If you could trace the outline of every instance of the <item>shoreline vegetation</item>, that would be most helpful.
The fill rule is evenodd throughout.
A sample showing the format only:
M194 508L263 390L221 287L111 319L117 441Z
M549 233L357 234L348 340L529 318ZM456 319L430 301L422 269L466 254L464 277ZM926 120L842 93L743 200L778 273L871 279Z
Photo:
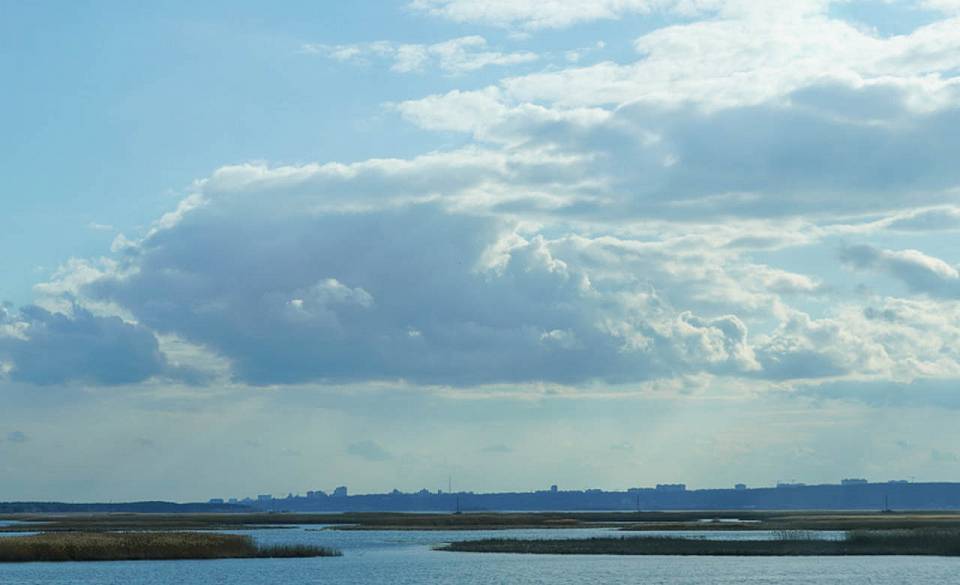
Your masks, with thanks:
M960 556L960 531L950 530L921 529L888 531L858 530L849 532L846 539L828 540L813 538L808 534L800 533L797 537L786 534L775 540L715 540L668 537L620 537L552 540L489 539L450 543L436 548L436 550L454 552L579 555L726 556Z
M526 540L501 538L457 542L437 547L443 551L543 554L686 555L761 556L916 555L960 556L960 514L953 512L908 512L886 513L799 511L685 511L681 512L633 512L412 514L408 513L294 514L277 513L233 514L53 514L0 516L0 520L15 521L0 527L0 562L206 559L339 556L339 551L315 546L260 546L248 535L223 534L216 531L315 526L306 530L424 530L469 531L473 530L610 528L610 537ZM722 532L729 531L769 531L773 538L765 541L724 538ZM713 538L687 538L675 533L681 531L716 532ZM822 531L841 532L846 538L824 540ZM656 535L629 534L652 531L664 532Z
M306 545L289 545L267 546L256 544L250 536L226 534L212 534L181 532L149 532L95 533L73 532L69 533L43 533L35 535L0 537L0 563L92 561L190 560L215 559L333 557L342 555L338 550Z
M32 514L0 516L0 520L14 520L18 523L0 527L0 532L73 532L250 530L311 525L324 530L431 530L464 531L478 530L608 528L629 532L644 531L786 531L809 530L843 531L856 530L896 530L930 528L960 530L960 513L919 511L889 513L854 511L723 511L711 510L672 512L570 512L517 513L473 512L460 514L414 513L382 513L307 514L299 513L142 514L126 513L102 514Z

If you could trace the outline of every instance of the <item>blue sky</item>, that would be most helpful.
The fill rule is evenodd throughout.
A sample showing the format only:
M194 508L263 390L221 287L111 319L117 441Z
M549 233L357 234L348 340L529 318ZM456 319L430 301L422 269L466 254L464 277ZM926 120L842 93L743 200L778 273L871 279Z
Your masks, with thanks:
M171 3L146 8L117 2L7 3L0 11L0 194L0 399L0 473L12 478L1 499L189 499L350 486L353 491L438 488L451 473L465 490L535 489L548 485L621 488L678 480L694 486L831 481L848 476L960 480L955 389L960 373L960 165L960 5L951 0L868 2L805 0L790 5L754 0L525 1L404 0L395 2Z

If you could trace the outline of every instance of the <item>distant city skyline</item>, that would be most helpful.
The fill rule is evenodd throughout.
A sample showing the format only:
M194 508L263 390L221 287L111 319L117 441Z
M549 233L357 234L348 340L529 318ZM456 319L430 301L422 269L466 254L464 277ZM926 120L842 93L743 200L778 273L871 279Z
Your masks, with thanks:
M360 494L348 493L346 486L339 486L330 494L322 490L309 491L306 495L290 493L286 496L275 497L269 494L240 498L213 498L207 503L211 506L237 506L276 512L405 512L631 510L635 511L697 509L702 510L861 509L889 511L895 508L903 510L960 509L960 482L946 483L914 482L903 480L871 482L863 478L844 478L838 482L810 485L800 482L780 482L774 486L747 486L743 484L722 488L690 489L684 484L661 484L628 488L624 490L607 490L596 488L581 490L562 490L555 484L546 489L512 492L432 491L425 488L414 492L402 492L395 489L388 492Z
M586 488L573 488L565 489L555 483L544 488L527 490L516 490L520 493L533 493L584 492L593 491L616 492L642 490L669 491L743 489L761 489L834 485L849 486L869 484L937 483L903 479L869 480L865 478L842 478L834 482L816 483L799 482L795 480L777 482L767 485L747 485L740 482L730 486L692 486L685 483L661 483L649 485L638 485L620 489L605 489L602 485ZM337 486L328 490L320 489L304 490L282 494L258 494L254 496L212 497L209 501L221 500L232 503L243 502L255 502L262 499L270 498L279 500L291 498L336 497L351 495L381 495L388 494L413 495L422 493L434 495L439 494L508 493L511 492L478 492L467 488L450 490L445 490L441 487L433 489L426 487L410 491L405 491L394 488L375 492L357 493L349 492L349 486Z
M499 494L518 493L544 494L551 493L630 493L638 491L651 491L663 493L673 492L731 490L762 490L801 487L835 486L886 485L929 484L954 483L919 480L915 478L899 479L873 480L864 478L842 478L833 482L810 483L794 480L777 482L769 484L748 485L740 482L730 486L689 485L685 483L662 483L614 488L595 485L591 487L565 487L554 484L544 487L506 491L478 491L465 487L461 489L450 489L422 487L418 489L402 490L395 488L364 492L351 492L348 485L339 485L325 489L300 490L283 493L258 493L254 495L241 495L215 496L204 499L182 500L178 503L187 503L204 501L215 504L248 504L276 500L302 499L352 496L411 495ZM58 500L64 503L103 503L69 499ZM157 501L175 501L168 498L161 498Z

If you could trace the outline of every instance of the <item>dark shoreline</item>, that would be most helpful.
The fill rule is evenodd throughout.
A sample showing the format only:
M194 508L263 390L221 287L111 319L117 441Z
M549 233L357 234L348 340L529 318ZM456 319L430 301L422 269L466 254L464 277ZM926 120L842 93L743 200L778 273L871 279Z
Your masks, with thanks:
M454 552L532 554L585 555L707 556L960 556L960 531L919 530L915 531L852 531L845 540L823 540L808 538L785 538L777 540L715 540L668 537L633 537L548 540L490 539L456 542L443 545L435 550Z

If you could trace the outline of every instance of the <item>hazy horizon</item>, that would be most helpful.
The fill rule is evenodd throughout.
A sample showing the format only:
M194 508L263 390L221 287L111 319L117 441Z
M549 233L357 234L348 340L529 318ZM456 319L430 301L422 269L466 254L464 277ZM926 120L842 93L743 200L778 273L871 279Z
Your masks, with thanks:
M348 487L357 494L453 487L482 492L630 487L681 482L693 487L772 486L778 482L835 483L842 479L960 481L960 87L960 5L957 1L757 0L395 0L345 3L170 2L143 6L119 2L2 3L0 16L0 331L0 500L190 501Z

